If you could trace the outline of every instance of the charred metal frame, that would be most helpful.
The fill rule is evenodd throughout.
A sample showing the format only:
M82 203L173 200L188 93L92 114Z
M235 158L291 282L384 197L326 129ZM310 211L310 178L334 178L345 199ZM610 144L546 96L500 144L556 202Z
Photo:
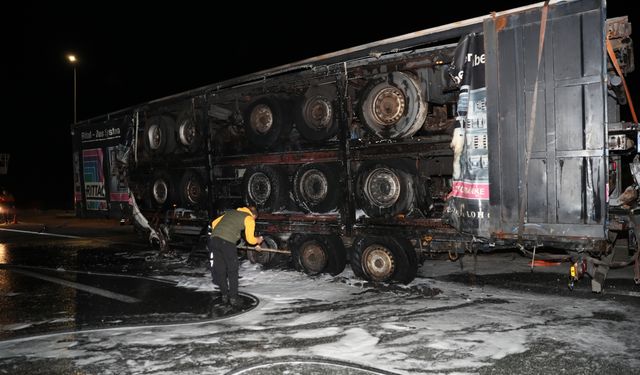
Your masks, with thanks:
M581 197L581 222L563 222L557 219L563 209L557 202L563 184L580 183L584 193L592 175L606 172L608 153L606 146L606 56L598 51L591 51L589 65L601 68L581 77L567 76L554 80L553 32L547 36L542 65L548 78L543 83L544 122L554 125L562 115L553 104L572 95L555 95L559 89L578 87L582 90L592 90L583 95L581 104L596 117L602 115L602 123L584 121L584 127L602 133L591 148L584 144L582 148L533 150L532 155L550 188L544 201L531 204L529 213L546 204L546 220L527 223L525 233L519 236L514 229L513 215L520 207L511 199L525 181L522 175L524 132L530 81L526 75L528 54L510 50L533 50L537 40L529 40L530 28L539 24L541 3L367 44L263 71L159 99L75 124L72 131L117 121L135 112L145 117L155 114L179 113L187 103L203 117L206 146L201 154L176 158L142 159L136 166L141 175L148 176L158 169L177 171L193 168L206 172L208 216L213 217L224 208L213 204L220 199L220 186L238 186L245 169L255 165L282 166L291 170L306 163L337 163L339 180L345 191L336 214L262 213L257 224L264 233L304 233L333 234L350 237L377 235L402 236L408 238L420 252L444 251L463 252L471 247L487 250L518 244L524 248L532 248L542 245L581 251L607 252L606 230L627 230L627 225L606 227L608 215L603 188L604 182L596 178L589 197ZM352 106L359 99L353 97L373 77L398 71L437 68L449 63L456 40L470 32L485 33L485 42L489 138L494 144L490 150L491 212L492 234L491 238L477 238L455 230L438 217L402 215L382 218L356 217L356 183L359 166L368 161L400 159L414 161L419 174L420 164L432 159L453 157L448 134L433 134L401 140L350 139ZM255 98L299 95L312 85L335 85L338 129L337 138L319 145L304 144L298 149L253 150L240 147L242 151L225 153L212 143L227 123L210 118L208 110L214 105L226 105L238 116ZM582 0L578 1L552 1L550 20L561 31L572 31L574 19L580 20L579 30L589 37L601 38L597 32L605 29L604 0ZM573 162L581 168L575 178L561 179L554 163L559 160ZM555 132L547 132L545 140L556 147ZM224 197L229 205L240 202L236 197ZM513 67L501 64L505 58L513 58ZM633 69L633 59L625 61L625 67ZM612 30L624 35L624 25ZM502 77L510 74L515 78L512 83ZM572 207L563 214L571 215L576 209ZM512 103L504 98L519 98Z

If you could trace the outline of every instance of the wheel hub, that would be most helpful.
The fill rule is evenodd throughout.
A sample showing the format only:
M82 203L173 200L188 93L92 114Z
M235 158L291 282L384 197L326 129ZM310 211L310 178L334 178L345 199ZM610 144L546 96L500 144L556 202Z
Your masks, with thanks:
M257 172L251 176L248 182L248 190L249 196L254 202L258 204L262 204L266 203L269 198L271 194L271 184L269 179L267 175L261 172Z
M328 191L328 182L326 176L320 170L314 169L310 169L303 174L301 178L301 192L305 202L316 203L322 202L326 198Z
M149 127L148 134L149 144L151 149L154 150L158 150L160 147L162 139L162 132L159 126L154 124Z
M195 204L199 203L201 195L202 195L202 189L200 184L196 181L192 179L188 181L186 188L186 196L188 200L191 204Z
M377 168L368 175L365 181L365 187L364 192L369 201L377 207L382 208L388 208L394 205L400 196L401 186L398 176L390 168Z
M392 252L387 248L378 244L373 244L366 248L363 252L362 262L365 273L375 281L385 281L391 278L395 270L395 261Z
M301 246L301 261L305 269L313 273L318 273L322 272L325 268L328 261L328 257L324 248L320 244L315 241L309 241Z
M326 129L330 126L332 118L332 106L328 99L321 96L317 96L307 101L304 110L305 119L311 126L317 130L322 130Z
M168 195L168 187L166 181L162 180L163 179L159 179L155 181L155 182L152 189L153 195L154 200L159 204L163 204L166 202Z
M398 122L404 113L406 102L404 94L397 87L385 87L376 94L373 101L373 110L374 118L380 125L390 126Z
M196 127L194 123L189 119L185 119L179 126L179 136L180 140L183 145L188 146L193 144L196 137Z
M273 125L273 113L270 107L264 104L259 104L254 107L251 112L250 117L250 125L252 129L258 133L263 134L267 133L271 129Z

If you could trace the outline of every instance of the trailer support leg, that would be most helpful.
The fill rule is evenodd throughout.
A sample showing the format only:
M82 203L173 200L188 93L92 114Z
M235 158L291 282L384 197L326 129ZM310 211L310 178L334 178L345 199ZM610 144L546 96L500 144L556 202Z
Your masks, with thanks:
M601 263L594 266L594 270L593 277L591 283L592 292L597 293L601 293L603 288L606 277L610 268L610 265L614 257L615 248L610 254L603 258Z
M533 272L534 270L535 261L536 249L537 251L537 246L534 246L533 249L532 258L530 267L531 267L530 271Z

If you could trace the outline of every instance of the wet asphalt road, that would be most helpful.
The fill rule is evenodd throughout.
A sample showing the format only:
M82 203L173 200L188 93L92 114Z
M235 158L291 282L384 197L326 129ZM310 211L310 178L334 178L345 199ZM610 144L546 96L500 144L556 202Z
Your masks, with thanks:
M343 326L347 334L369 326L370 332L383 331L376 347L389 345L389 353L396 349L391 344L394 340L419 342L418 348L406 352L411 361L422 361L420 366L405 373L425 373L428 365L449 355L464 358L467 354L459 348L444 354L422 345L438 333L429 326L438 322L452 320L440 341L454 334L460 343L485 330L494 335L521 331L535 335L537 324L555 326L559 335L580 338L575 332L598 332L598 327L628 327L634 321L635 311L640 311L640 292L628 273L612 272L602 295L591 294L588 280L582 280L571 293L566 287L566 266L537 268L534 273L520 267L500 274L490 272L495 263L511 260L503 256L467 257L458 262L427 262L421 269L421 276L459 286L459 297L451 291L440 301L438 288L403 289L393 285L375 285L338 302L292 298L289 305L277 300L262 308L263 319L249 319L250 328L231 324L207 326L212 331L205 333L161 326L165 324L216 320L215 315L231 312L215 304L216 292L198 292L155 277L196 272L202 277L203 267L186 267L186 253L160 257L138 241L130 246L85 238L39 237L25 234L0 232L0 340L19 341L5 348L20 347L19 339L57 332L85 332L33 340L37 347L73 355L74 348L66 349L68 341L94 356L95 360L56 358L41 353L35 358L15 356L0 360L0 373L92 374L97 373L147 372L130 369L148 362L158 365L148 373L192 373L279 374L287 372L309 374L392 374L379 368L377 361L361 361L373 367L314 356L302 357L288 355L287 347L303 348L326 344L329 349L348 351L350 347L340 348L339 340L343 333L337 334L337 343L322 334L316 338L296 331L306 329L321 332ZM594 334L593 352L576 351L557 337L531 340L526 351L506 356L480 368L457 368L456 372L490 374L593 374L635 374L632 361L618 363L598 355L598 335ZM572 321L567 320L557 297L563 298L562 304L581 306L609 301L626 304L629 314L602 307ZM472 323L479 316L503 313L522 315L522 327L502 326L491 318ZM137 330L119 340L101 330L105 328L141 325L156 327ZM406 319L412 327L424 317L435 317L425 328L410 330L417 338L393 330ZM243 360L241 353L272 350L280 353L278 360ZM541 301L550 297L553 304L525 300L519 308L509 307L522 298L520 292L539 296ZM306 321L319 314L339 314L331 323ZM478 297L470 290L486 289L500 292ZM620 344L633 347L633 337L640 331L627 330L630 341ZM611 344L624 336L608 336L603 330L601 334ZM110 361L121 356L128 359L126 365ZM375 315L367 314L368 306L377 306ZM531 316L523 306L539 309ZM288 282L283 287L295 289L295 283ZM263 331L255 327L261 323L268 327ZM478 345L489 345L488 341L478 340ZM543 324L535 316L546 317ZM161 345L150 344L161 339ZM248 307L256 300L247 300Z
M102 241L93 242L83 238L52 237L38 238L34 244L33 234L11 232L8 237L3 231L0 247L0 340L64 331L72 331L127 326L182 323L214 319L225 315L237 313L255 306L256 300L248 296L242 296L244 303L243 308L232 309L222 305L217 292L203 292L180 287L173 282L152 277L159 274L170 274L172 266L184 263L185 254L175 254L165 257L158 257L157 252L149 250L139 251L140 244L134 244L132 251L123 251L121 244L110 246Z

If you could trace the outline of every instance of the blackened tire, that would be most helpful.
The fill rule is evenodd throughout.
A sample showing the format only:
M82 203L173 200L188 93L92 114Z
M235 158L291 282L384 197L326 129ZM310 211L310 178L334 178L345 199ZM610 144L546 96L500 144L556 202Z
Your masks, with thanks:
M380 282L389 282L394 281L406 284L412 281L416 275L418 263L416 253L408 240L402 238L387 236L382 237L370 236L356 238L351 259L351 265L356 275L371 281Z
M295 106L294 120L299 133L306 139L313 142L322 141L332 138L338 131L336 91L334 86L322 86L320 87L312 87L307 90L304 96L296 99Z
M191 170L186 170L180 181L179 188L179 192L180 200L183 206L184 207L203 208L206 202L207 194L207 188L203 178L197 171Z
M169 116L163 115L161 116L153 116L148 118L145 124L144 133L144 147L147 154L154 156L170 154L175 150L175 121Z
M360 120L364 123L368 130L379 138L405 138L410 137L422 127L427 115L427 106L422 97L422 91L417 80L407 73L401 72L393 72L388 74L377 76L370 80L361 95L358 108Z
M407 267L404 269L399 271L398 277L395 280L405 284L409 283L415 279L419 265L421 264L419 260L418 255L410 241L405 238L399 237L394 237L395 241L401 246L404 251L408 261Z
M316 275L326 273L334 276L340 273L344 270L346 263L346 256L342 242L339 237L331 235L324 235L312 234L310 235L297 235L291 240L292 256L295 268L310 275Z
M166 172L157 172L154 176L150 183L148 189L149 201L153 209L154 208L166 208L170 207L178 201L177 197L175 180Z
M247 250L247 257L250 262L254 264L260 264L265 268L269 268L273 266L280 257L277 257L278 253L262 252ZM279 249L278 241L272 236L264 235L263 240L262 247L274 249Z
M177 141L184 150L189 153L195 153L199 151L204 141L204 127L201 118L194 111L189 110L180 114L176 122L175 129Z
M364 272L362 268L362 256L361 249L355 245L364 239L360 237L357 237L349 251L349 263L352 270L355 276L361 279L368 280L368 278Z
M288 135L291 129L291 121L285 112L283 100L275 97L263 97L252 102L245 110L243 114L243 120L246 135L252 144L264 148L268 148L274 145L279 140L285 139Z
M414 179L401 164L395 163L391 161L363 165L359 170L356 187L356 197L360 208L370 217L389 217L408 212L412 209L415 199Z
M332 164L308 163L299 167L294 176L293 187L294 198L297 204L304 212L311 213L325 213L336 209L341 195L340 193L342 189L338 186L339 181L337 169L338 165L334 163Z
M263 165L259 165L248 168L245 172L243 180L243 194L245 203L250 206L255 206L261 211L271 212L280 210L287 205L288 183L286 174L280 169L273 166Z
M330 248L332 252L332 260L326 270L327 273L333 276L337 275L343 272L346 266L347 259L346 252L343 241L339 236L335 235L328 235L327 238Z

